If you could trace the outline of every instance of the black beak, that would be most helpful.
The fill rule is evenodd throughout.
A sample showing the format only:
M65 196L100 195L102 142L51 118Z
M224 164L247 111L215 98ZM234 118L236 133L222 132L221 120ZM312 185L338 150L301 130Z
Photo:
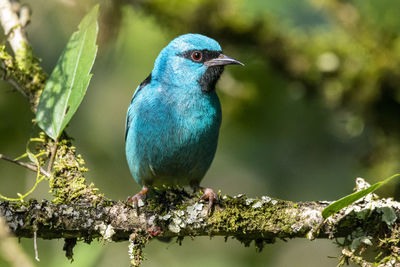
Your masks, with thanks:
M237 60L233 58L227 56L223 54L221 54L216 58L214 58L203 63L207 66L219 66L223 65L236 64L244 66L244 64Z

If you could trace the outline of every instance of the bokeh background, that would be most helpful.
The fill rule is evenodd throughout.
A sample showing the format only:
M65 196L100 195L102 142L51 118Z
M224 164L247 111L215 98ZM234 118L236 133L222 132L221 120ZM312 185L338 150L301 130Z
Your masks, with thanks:
M189 32L203 33L219 41L225 53L244 62L246 67L233 66L227 68L217 86L223 109L223 121L217 155L202 184L229 194L244 193L252 198L263 195L296 201L321 200L334 200L352 191L356 177L362 176L372 183L398 172L400 151L399 137L400 131L400 35L400 2L395 0L366 1L308 0L252 0L191 0L187 1L167 0L103 0L101 4L99 51L93 70L94 75L86 96L66 131L75 138L75 145L88 164L87 179L95 184L106 196L115 200L122 200L138 191L139 187L130 176L124 156L124 133L125 113L135 88L151 71L154 60L162 48L174 37ZM332 241L323 240L311 241L297 239L266 246L262 253L256 253L254 246L246 248L235 240L214 237L210 240L206 238L185 239L182 245L152 241L145 249L147 259L142 266L336 266L339 250ZM36 0L28 1L33 13L27 33L35 54L46 71L50 73L67 41L81 19L97 1L60 0L56 1ZM30 123L33 118L25 99L7 83L0 80L0 152L15 158L24 153L28 139L37 135L38 129ZM75 249L75 260L72 264L64 257L62 240L38 240L40 261L36 266L128 266L127 243L112 243L94 242L90 245L79 243ZM10 197L26 191L33 185L34 175L22 168L6 162L0 162L0 193ZM50 199L47 182L43 182L31 196ZM396 196L400 191L394 183L377 192L382 196ZM33 240L21 239L21 246L33 258ZM7 262L0 256L0 266L8 266Z

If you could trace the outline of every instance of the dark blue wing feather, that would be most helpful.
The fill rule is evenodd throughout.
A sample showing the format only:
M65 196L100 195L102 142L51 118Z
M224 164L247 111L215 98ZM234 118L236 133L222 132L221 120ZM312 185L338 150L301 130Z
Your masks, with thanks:
M143 88L148 84L150 83L152 78L152 74L150 73L147 77L139 86L135 92L132 98L130 105L131 105L135 97L139 92ZM130 125L130 118L129 113L128 111L126 120L125 135L125 140L126 142L127 135Z

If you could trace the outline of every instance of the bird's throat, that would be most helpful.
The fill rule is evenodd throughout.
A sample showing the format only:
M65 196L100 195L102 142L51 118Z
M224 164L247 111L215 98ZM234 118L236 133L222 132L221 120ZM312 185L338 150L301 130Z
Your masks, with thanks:
M212 66L207 68L206 72L202 75L198 82L201 87L203 92L207 93L211 92L215 90L215 86L222 73L224 69L224 66Z

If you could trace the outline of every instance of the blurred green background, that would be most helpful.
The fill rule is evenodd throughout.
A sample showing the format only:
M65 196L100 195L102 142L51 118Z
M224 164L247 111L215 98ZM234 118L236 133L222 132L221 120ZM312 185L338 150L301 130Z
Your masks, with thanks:
M230 1L192 0L188 1L142 0L103 0L101 4L99 51L93 70L94 75L86 96L67 130L75 139L75 144L86 161L90 171L86 177L108 197L115 200L122 200L138 191L139 187L130 176L124 156L124 133L125 113L135 88L151 71L154 60L162 48L174 37L189 32L203 33L219 41L225 53L244 62L247 66L227 68L217 86L223 109L223 121L218 149L214 162L202 184L229 194L243 193L252 197L264 195L296 201L319 200L334 200L351 192L356 177L361 176L373 183L398 171L400 150L398 120L400 113L400 17L398 13L400 2L395 0L368 1L264 0L248 1L238 0ZM311 241L298 239L267 246L261 253L256 253L254 246L245 249L238 241L215 237L210 240L206 238L185 239L182 247L174 242L168 244L153 240L145 249L147 259L142 266L336 266L339 250L331 240ZM29 2L32 12L31 24L27 27L28 37L36 56L42 59L42 65L49 74L54 66L70 35L95 1L62 0L56 1L35 0ZM0 152L13 157L23 154L29 138L37 135L38 129L30 124L33 117L24 98L7 83L0 81ZM36 266L128 266L127 243L79 243L75 249L75 260L72 264L64 257L62 240L38 240L39 259ZM33 185L34 175L22 168L5 162L0 162L0 193L9 196L24 192ZM32 197L50 199L47 185L44 181L34 193ZM393 184L377 192L382 196L396 196L400 191ZM27 253L33 258L33 240L22 238L21 243ZM0 256L0 267L9 265Z

